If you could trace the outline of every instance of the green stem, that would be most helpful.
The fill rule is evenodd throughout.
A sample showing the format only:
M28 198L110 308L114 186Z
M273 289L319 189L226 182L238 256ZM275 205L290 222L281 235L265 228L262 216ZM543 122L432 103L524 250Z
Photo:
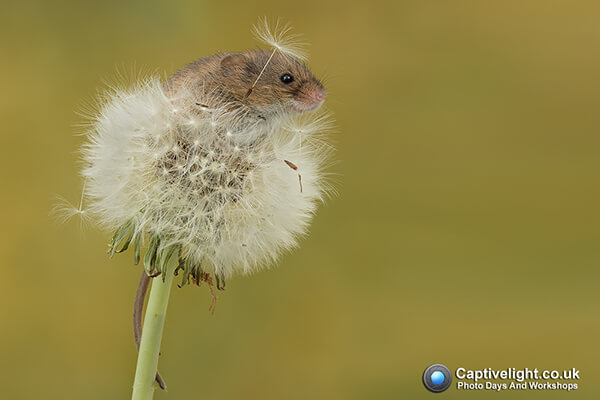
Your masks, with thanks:
M174 275L171 269L165 268L163 275L153 279L144 321L133 389L132 400L152 400L155 388L154 383L157 370L158 360L163 329L170 292Z

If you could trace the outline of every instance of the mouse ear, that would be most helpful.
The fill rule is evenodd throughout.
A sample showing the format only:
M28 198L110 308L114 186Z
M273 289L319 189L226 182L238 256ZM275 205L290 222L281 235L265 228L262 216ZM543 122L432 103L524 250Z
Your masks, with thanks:
M223 58L220 64L221 70L224 76L233 76L241 74L247 61L247 57L243 54L238 53L236 54L230 54Z

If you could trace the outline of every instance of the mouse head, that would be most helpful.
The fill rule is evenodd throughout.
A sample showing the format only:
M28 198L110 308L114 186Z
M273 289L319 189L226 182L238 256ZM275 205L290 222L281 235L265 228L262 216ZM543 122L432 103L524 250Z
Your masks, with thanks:
M278 52L259 50L254 50L246 52L224 55L220 63L221 73L224 79L224 89L235 101L243 104L267 117L282 114L295 114L315 110L320 107L324 100L327 92L323 85L317 80L304 64L288 56L283 55Z

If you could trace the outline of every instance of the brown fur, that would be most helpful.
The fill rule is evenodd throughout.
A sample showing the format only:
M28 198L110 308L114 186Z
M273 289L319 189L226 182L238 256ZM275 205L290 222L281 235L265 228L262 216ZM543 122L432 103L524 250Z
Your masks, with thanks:
M182 85L187 85L200 93L212 93L218 99L224 102L232 102L248 108L262 115L268 115L274 112L295 112L297 104L310 108L315 101L315 94L320 93L324 98L326 91L322 84L313 75L305 65L296 60L276 52L270 60L267 66L258 80L256 80L273 52L258 49L240 53L223 53L200 59L189 64L173 75L165 84L167 90L176 90ZM283 83L280 78L285 73L291 74L295 80L289 84ZM208 103L209 107L216 105Z

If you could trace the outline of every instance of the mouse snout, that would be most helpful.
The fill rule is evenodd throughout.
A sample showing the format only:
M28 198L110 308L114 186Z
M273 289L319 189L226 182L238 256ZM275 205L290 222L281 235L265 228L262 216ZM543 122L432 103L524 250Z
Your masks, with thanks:
M315 86L317 87L314 89L313 96L314 101L319 102L323 102L327 94L327 90L321 85L320 84Z
M306 111L311 111L316 109L320 107L326 98L327 92L323 85L318 82L312 82L305 85L298 100L295 105L296 110L301 112Z
M310 99L310 103L312 103L316 108L320 106L325 99L327 94L327 90L325 88L321 83L317 81L317 82L313 83L309 86L308 91Z

